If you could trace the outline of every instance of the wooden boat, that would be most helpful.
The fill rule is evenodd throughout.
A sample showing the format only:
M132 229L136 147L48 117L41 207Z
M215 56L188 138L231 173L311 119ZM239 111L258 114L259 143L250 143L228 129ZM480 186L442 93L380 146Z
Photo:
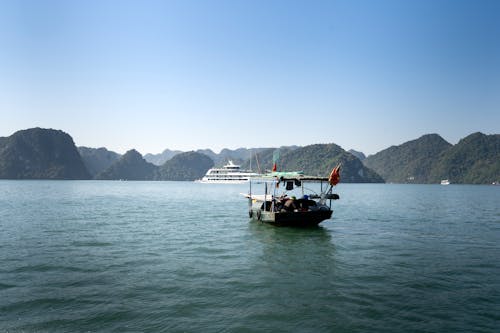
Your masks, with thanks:
M332 177L318 177L306 176L299 173L274 172L267 177L264 177L258 180L250 180L249 194L242 194L248 198L249 216L253 220L277 226L310 227L315 226L324 221L331 218L333 212L331 208L332 200L339 199L339 195L332 193L333 186L332 182ZM304 185L312 182L319 183L320 188L319 193L305 193L307 186ZM260 185L264 187L264 194L255 194L251 192L256 185ZM298 192L302 194L298 200L293 194ZM280 188L284 188L282 192L278 193ZM337 169L337 183L338 181L338 175L339 169Z

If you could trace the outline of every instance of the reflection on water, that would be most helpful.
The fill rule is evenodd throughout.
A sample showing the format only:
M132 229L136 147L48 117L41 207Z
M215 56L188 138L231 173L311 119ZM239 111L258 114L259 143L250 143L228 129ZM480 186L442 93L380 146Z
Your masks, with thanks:
M329 269L335 266L335 247L332 241L330 231L320 226L315 228L299 228L277 227L252 221L248 227L250 232L261 245L262 253L259 259L265 265L272 267L272 271L293 271L300 275L301 273L305 275L312 274L327 274Z
M332 252L334 246L332 242L331 230L328 230L321 226L309 228L278 227L255 221L250 221L248 224L248 229L255 238L271 251L278 251L284 248L288 248L288 253L293 250L303 248L307 249L312 247L323 252Z
M260 246L261 251L254 264L253 270L257 272L264 282L263 287L266 291L266 302L269 306L266 314L259 314L267 320L272 321L286 316L288 322L287 327L300 330L305 329L315 331L329 330L335 327L342 328L344 324L335 324L335 314L326 309L336 303L339 293L336 289L335 284L337 266L335 245L332 241L331 231L320 226L315 228L299 228L277 227L252 221L248 225L248 229L253 237Z

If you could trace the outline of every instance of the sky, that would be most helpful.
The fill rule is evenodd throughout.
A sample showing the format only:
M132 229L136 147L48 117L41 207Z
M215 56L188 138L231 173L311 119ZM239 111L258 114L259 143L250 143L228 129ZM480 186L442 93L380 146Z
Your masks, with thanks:
M77 146L104 147L122 154L133 147L142 153L159 153L165 149L182 150L267 147L332 143L369 154L436 132L452 144L477 130L487 134L500 134L500 1L492 0L377 0L280 1L238 0L163 1L89 0L60 1L46 0L0 0L0 136L7 136L21 129L36 127L60 129L70 134Z

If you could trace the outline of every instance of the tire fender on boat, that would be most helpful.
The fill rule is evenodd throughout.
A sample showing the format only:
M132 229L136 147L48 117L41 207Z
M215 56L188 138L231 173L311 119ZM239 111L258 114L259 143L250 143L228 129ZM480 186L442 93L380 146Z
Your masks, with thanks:
M249 217L252 218L253 214L253 212L250 208L249 213Z
M260 222L261 218L261 212L259 209L257 212L257 218Z

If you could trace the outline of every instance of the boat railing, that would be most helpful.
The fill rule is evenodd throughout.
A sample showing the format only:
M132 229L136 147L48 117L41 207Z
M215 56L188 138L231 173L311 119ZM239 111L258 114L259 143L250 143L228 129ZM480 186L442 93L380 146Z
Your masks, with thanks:
M263 206L264 210L268 210L267 205L271 204L270 210L274 211L274 207L276 200L284 195L286 196L286 192L291 191L295 188L299 188L303 198L305 194L304 182L312 183L313 182L320 183L320 194L312 193L308 194L309 198L317 200L320 205L325 205L327 200L329 200L330 209L332 202L330 201L339 199L338 194L332 193L333 187L328 182L328 177L321 177L298 175L294 175L291 177L287 177L283 176L279 177L261 177L250 180L249 195L248 193L249 198L256 198L256 196L252 196L252 185L255 184L264 185L264 195L262 195ZM277 194L278 184L282 182L286 185L285 189L286 191L280 194ZM324 186L325 181L327 186L325 188ZM252 200L250 202L250 207Z

